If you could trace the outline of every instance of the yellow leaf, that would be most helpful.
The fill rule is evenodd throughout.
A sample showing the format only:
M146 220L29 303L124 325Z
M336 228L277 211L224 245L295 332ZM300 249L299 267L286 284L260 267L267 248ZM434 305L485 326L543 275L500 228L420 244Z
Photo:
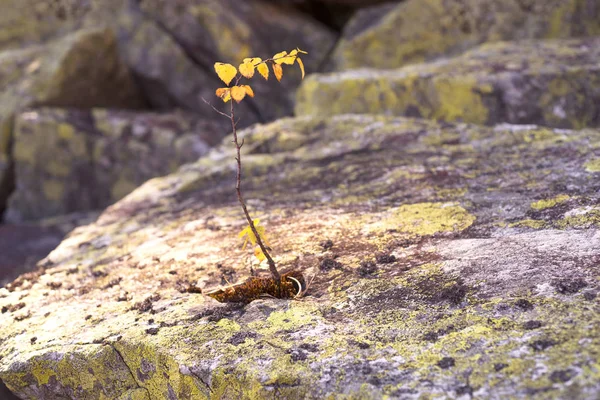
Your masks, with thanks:
M273 60L275 63L279 65L283 63L286 55L287 55L287 51L283 51L283 52L278 53L273 56Z
M220 79L227 85L234 79L237 74L237 69L233 65L218 62L214 64L215 70Z
M248 85L240 85L245 91L248 96L253 97L255 96L253 89Z
M256 246L254 250L254 254L257 259L258 259L259 263L265 260L266 258L262 250L259 246Z
M265 80L268 80L269 76L269 69L266 63L261 63L256 67L258 71Z
M296 60L301 70L302 74L302 78L303 80L305 76L305 72L304 65L301 59L298 57Z
M238 237L242 238L245 236L247 236L244 242L242 249L245 249L249 240L253 245L256 245L256 237L253 232L249 225L239 233ZM265 234L265 228L259 225L260 221L259 219L254 219L253 222L256 230L259 236L265 245L269 245L268 241Z
M283 70L280 64L274 64L272 65L274 73L278 81L281 81L283 74Z
M231 97L238 103L239 103L243 100L246 95L246 91L243 87L239 86L233 86L231 89Z
M245 78L250 79L254 76L255 70L255 66L250 62L243 62L239 67L239 71Z
M222 99L225 103L228 102L231 98L230 92L230 88L220 88L216 90L216 96Z
M258 57L255 57L251 58L245 58L243 61L243 63L250 63L255 66L256 66L262 62L262 59Z
M292 54L288 54L286 53L288 52L284 51L282 52L277 54L272 58L275 63L280 65L283 64L293 65L293 64L295 60L296 56Z

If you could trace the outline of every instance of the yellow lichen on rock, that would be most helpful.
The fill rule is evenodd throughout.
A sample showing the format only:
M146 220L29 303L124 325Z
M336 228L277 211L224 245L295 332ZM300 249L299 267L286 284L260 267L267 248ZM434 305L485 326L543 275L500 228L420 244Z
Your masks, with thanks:
M429 236L438 233L442 233L459 232L471 226L476 219L473 215L469 214L464 208L457 203L420 203L404 205L388 211L386 217L381 221L375 222L367 225L365 229L372 232L385 232L389 230L397 230L404 233L420 236Z
M482 93L492 93L492 87L488 85L478 85L476 77L466 77L457 80L437 79L434 80L434 85L439 103L434 110L432 117L436 119L447 121L466 121L478 124L487 124L489 110L484 104L482 100Z
M585 163L584 166L586 171L594 173L595 172L600 172L600 158L595 158Z
M567 201L571 198L569 195L564 194L560 194L552 198L544 199L531 203L531 208L535 210L542 210L553 207L559 204L563 203Z

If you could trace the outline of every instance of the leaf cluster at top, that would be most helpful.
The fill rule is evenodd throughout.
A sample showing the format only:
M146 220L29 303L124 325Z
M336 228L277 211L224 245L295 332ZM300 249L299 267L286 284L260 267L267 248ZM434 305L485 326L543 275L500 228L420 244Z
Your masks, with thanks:
M254 77L256 70L266 80L268 80L270 72L268 65L271 65L274 74L278 81L281 81L283 74L282 64L292 65L296 62L300 67L303 79L305 75L304 65L299 55L308 53L299 49L295 49L290 52L284 51L276 54L271 58L264 60L257 57L245 58L238 68L230 64L218 62L214 64L215 71L221 80L228 86L235 80L235 85L231 87L224 87L216 90L216 95L226 103L233 98L239 104L247 95L254 98L254 92L249 85L238 85L240 79L243 77L250 79Z

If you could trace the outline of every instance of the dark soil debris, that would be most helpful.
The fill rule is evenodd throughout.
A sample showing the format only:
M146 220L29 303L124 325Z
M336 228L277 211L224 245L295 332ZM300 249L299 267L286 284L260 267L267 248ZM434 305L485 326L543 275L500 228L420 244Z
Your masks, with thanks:
M30 286L35 283L36 283L40 276L44 274L45 269L40 267L34 271L26 273L21 275L12 282L5 286L9 292L13 292L17 288L25 286Z
M349 340L348 343L361 349L367 349L371 347L370 344L364 342L353 340Z
M12 312L16 311L25 307L26 306L24 302L19 302L21 303L12 304L4 306L1 309L1 313Z
M327 251L331 249L334 245L333 241L329 239L328 240L322 241L320 244L324 251Z
M422 338L424 340L430 342L436 342L438 339L438 333L436 332L431 331L426 333L425 333Z
M21 321L26 319L30 317L31 315L29 311L27 313L18 315L13 318L17 321Z
M49 287L54 290L55 290L59 289L62 285L62 282L58 282L54 281L52 282L48 282L47 285Z
M185 288L185 292L189 293L202 294L202 289L194 284L195 283L189 283Z
M228 341L227 339L227 343L237 346L243 343L248 339L256 339L258 336L258 334L254 332L236 332Z
M533 320L529 320L523 324L523 329L530 330L536 329L541 327L542 325L543 324L539 321Z
M555 341L551 340L540 339L530 343L530 346L533 350L538 351L542 351L555 345L556 343Z
M533 309L534 308L533 304L529 301L525 299L520 299L516 301L515 300L514 306L524 311L528 311Z
M371 261L363 261L358 269L358 272L361 277L366 277L371 276L377 271L377 267L375 263Z
M244 307L244 303L229 303L224 306L218 307L212 307L205 310L193 316L191 320L198 320L202 318L207 317L208 322L217 322L224 318L229 317Z
M457 388L456 391L457 396L461 396L466 395L472 396L473 392L473 388L472 387L468 385L464 385Z
M437 364L438 366L443 369L447 369L452 367L455 366L455 362L454 358L450 357L443 357Z
M376 259L377 263L384 264L388 264L396 262L397 260L395 256L390 254L378 254L377 256L376 254Z
M108 275L108 273L101 269L93 269L91 272L92 276L97 278L102 277L104 277Z
M122 278L120 277L113 279L104 286L103 289L108 289L113 287L119 284L122 280Z
M141 302L139 302L135 303L132 309L138 310L140 312L147 312L152 310L152 306L153 302L159 300L160 298L159 294L155 294L153 295L148 297Z
M589 301L593 301L597 296L597 294L592 292L587 292L583 295L585 300Z
M567 370L560 370L554 371L550 374L549 378L552 382L557 383L563 383L567 382L573 378L576 375L574 371L569 369L565 369Z
M319 267L321 271L329 271L333 269L343 269L343 265L333 259L328 257L322 260Z
M457 305L461 303L465 297L467 293L467 287L460 282L459 282L449 287L447 287L441 290L440 296L439 296L441 300L450 302L452 304Z
M309 352L316 352L320 349L319 348L316 344L307 343L303 343L299 345L299 349L300 348Z
M494 364L494 369L497 373L498 372L508 367L508 364L502 363L498 363Z
M295 362L299 361L303 361L307 359L308 357L308 353L304 350L297 348L292 349L288 350L288 354L290 354L291 358L291 360Z
M587 283L581 279L566 279L562 280L556 280L551 283L555 288L558 293L563 294L573 294L586 287Z
M151 335L155 335L159 332L159 328L157 327L151 327L153 328L148 328L144 331L148 334Z

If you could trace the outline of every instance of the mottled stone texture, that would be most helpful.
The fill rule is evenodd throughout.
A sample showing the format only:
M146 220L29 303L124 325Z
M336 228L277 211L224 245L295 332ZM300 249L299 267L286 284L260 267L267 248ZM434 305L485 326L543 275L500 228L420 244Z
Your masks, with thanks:
M484 45L461 56L442 61L414 65L388 71L368 69L326 74L314 74L306 79L297 95L296 114L324 116L347 113L376 113L429 118L445 121L460 121L491 125L500 123L535 124L564 128L596 127L600 125L600 38L563 40L506 42Z
M430 60L444 56L455 55L481 43L488 42L529 39L567 38L600 35L600 4L595 0L547 0L543 1L523 0L408 0L403 2L387 4L359 11L347 25L332 57L332 67L339 70L367 67L386 69Z
M0 49L14 48L33 43L39 43L82 27L108 27L117 35L121 54L128 66L136 75L146 97L154 107L164 109L176 107L201 113L210 118L217 119L213 110L202 101L202 97L217 103L213 92L220 84L211 66L217 61L239 64L245 56L267 58L283 50L289 51L297 47L309 52L305 59L308 72L317 71L336 42L334 33L307 15L260 0L82 0L5 0L0 18ZM282 89L274 79L271 83L257 82L255 90L262 95L244 105L246 117L240 123L245 126L257 121L265 121L292 114L294 92L300 81L300 71L295 71L287 76Z
M0 51L21 48L28 45L38 44L47 40L73 31L78 25L78 18L90 10L91 1L87 0L3 0L0 16Z
M0 211L3 207L12 187L11 148L14 114L27 107L45 105L68 107L97 107L109 106L127 108L136 108L142 106L144 102L126 66L120 61L114 35L107 29L81 30L45 46L35 46L20 50L7 51L0 53L0 128Z
M14 158L16 188L10 198L6 217L8 221L32 220L79 211L102 209L120 199L148 179L173 172L182 164L194 161L208 152L211 146L217 144L228 131L227 126L200 119L195 116L179 112L166 114L119 111L96 109L92 111L53 109L38 109L18 115L15 122L13 160Z
M589 399L599 392L600 310L597 299L600 258L599 132L505 125L494 128L378 116L347 116L287 119L244 131L244 187L251 211L267 228L276 262L282 270L297 268L313 280L306 298L299 300L261 299L244 306L223 304L185 290L191 281L209 288L249 277L253 251L243 250L237 234L245 225L232 187L233 151L228 140L209 156L166 177L150 181L108 209L92 224L77 229L42 263L44 267L0 290L0 378L16 393L25 398L65 396L72 398L185 399L210 398L239 399L282 398L419 398L472 396L476 398Z

